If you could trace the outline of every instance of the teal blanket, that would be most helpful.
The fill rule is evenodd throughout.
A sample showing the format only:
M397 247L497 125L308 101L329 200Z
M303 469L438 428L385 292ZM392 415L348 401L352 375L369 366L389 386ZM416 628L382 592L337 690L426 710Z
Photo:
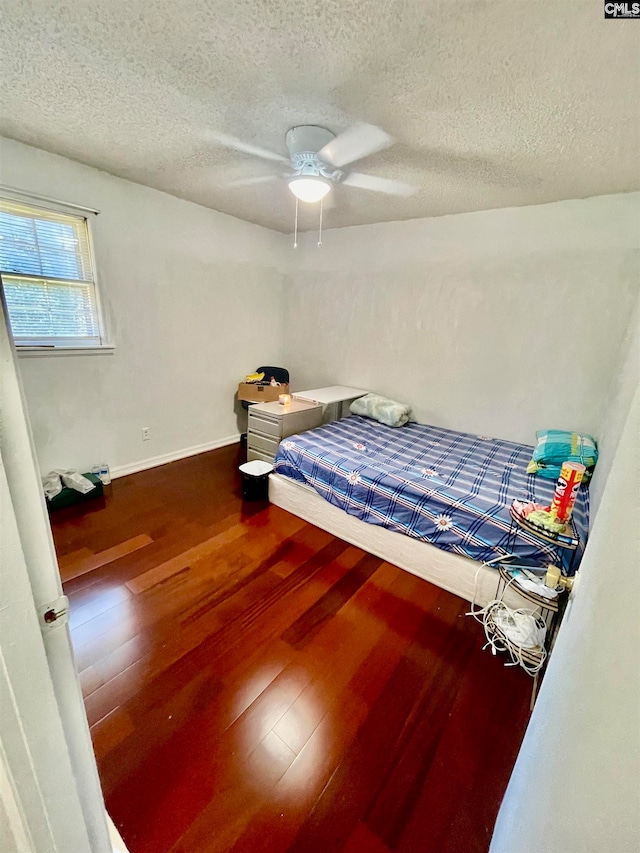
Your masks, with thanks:
M598 451L595 439L591 435L559 430L541 430L536 432L537 443L527 470L531 474L535 474L548 479L555 479L559 477L562 464L566 461L576 462L584 465L586 469L583 481L588 481L592 474L598 459Z

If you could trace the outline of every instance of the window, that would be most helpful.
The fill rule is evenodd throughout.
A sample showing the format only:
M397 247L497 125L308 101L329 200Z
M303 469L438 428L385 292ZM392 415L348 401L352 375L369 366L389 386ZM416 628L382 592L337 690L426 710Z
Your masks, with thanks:
M88 223L85 217L58 212L0 198L0 267L11 328L16 345L24 347L52 347L75 348L101 346L102 339Z

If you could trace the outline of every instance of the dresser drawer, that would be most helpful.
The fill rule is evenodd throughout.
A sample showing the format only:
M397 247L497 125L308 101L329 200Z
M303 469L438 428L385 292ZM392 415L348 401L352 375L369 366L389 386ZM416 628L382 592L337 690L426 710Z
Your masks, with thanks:
M283 419L280 438L285 438L292 435L316 428L322 424L323 410L322 406L312 406L303 411L293 412L286 415Z
M249 432L255 431L278 438L280 438L282 433L282 418L276 417L270 417L264 414L254 414L250 407L249 411L248 428Z
M273 465L274 457L268 453L249 447L247 451L247 461L251 461L258 460L267 462Z
M270 454L274 458L279 444L279 439L251 430L248 432L248 447L254 449Z

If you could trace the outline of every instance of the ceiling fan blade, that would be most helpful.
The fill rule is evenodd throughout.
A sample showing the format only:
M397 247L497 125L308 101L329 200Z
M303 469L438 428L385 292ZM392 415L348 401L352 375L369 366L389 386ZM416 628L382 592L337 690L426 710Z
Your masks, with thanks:
M359 124L337 136L324 146L319 153L319 158L338 168L364 158L391 145L393 140L386 132L376 126L365 124Z
M214 131L207 131L207 139L216 144L265 159L277 162L290 163L289 159L281 155L243 141L235 137Z
M333 190L325 196L322 201L323 210L326 211L334 209L336 205L335 193L335 189L331 189Z
M264 176L259 176L243 178L227 182L223 186L232 188L236 187L251 186L270 182L281 179L278 175L266 175Z
M343 184L361 189L392 195L408 197L414 194L417 190L416 188L398 181L371 175L354 172L350 172L342 182Z

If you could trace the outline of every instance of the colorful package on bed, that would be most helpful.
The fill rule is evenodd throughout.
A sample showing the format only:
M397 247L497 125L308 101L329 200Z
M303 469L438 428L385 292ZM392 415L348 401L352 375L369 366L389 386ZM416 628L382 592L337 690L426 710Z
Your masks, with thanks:
M592 474L598 459L598 451L595 439L591 435L559 430L541 430L536 433L537 443L531 460L527 468L528 473L535 474L548 479L558 479L563 463L567 461L579 463L585 466L586 470L582 480L587 483Z

